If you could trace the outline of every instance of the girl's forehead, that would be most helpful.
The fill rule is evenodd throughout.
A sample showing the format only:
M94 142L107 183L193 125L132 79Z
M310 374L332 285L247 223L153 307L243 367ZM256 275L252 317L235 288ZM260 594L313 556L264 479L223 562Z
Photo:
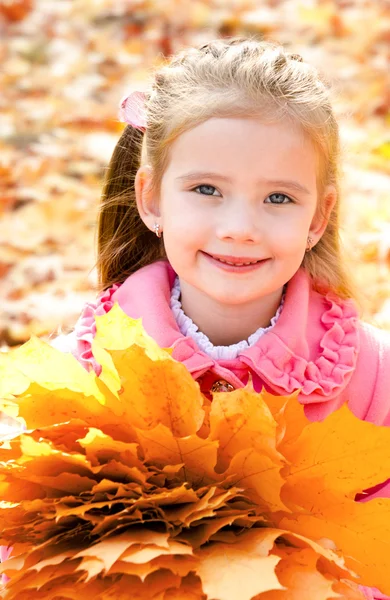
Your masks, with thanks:
M254 151L261 154L273 149L279 152L285 152L289 149L297 149L308 152L311 148L310 141L301 128L287 121L282 121L267 123L251 118L212 118L182 133L173 143L171 148L172 153L180 157L183 153L191 155L195 153L204 154L211 154L217 149L223 149L228 151L249 154Z
M181 134L173 143L171 149L170 174L176 177L185 175L188 171L215 172L226 176L238 172L247 173L252 177L259 171L267 171L269 176L275 178L281 170L291 176L300 174L311 179L316 169L316 155L314 147L301 128L286 121L266 123L254 118L212 118Z

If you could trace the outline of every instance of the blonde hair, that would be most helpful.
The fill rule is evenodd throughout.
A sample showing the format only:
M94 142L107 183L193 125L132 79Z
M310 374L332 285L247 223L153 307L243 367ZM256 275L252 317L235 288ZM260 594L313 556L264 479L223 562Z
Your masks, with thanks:
M98 251L97 266L100 292L117 283L122 283L129 275L142 267L166 256L162 240L147 228L139 216L135 197L134 178L145 156L154 175L151 184L152 192L159 194L162 177L169 161L169 149L174 140L184 132L212 117L254 117L266 122L284 120L299 125L314 145L318 158L317 189L319 201L316 209L321 215L324 208L321 198L326 185L332 184L337 190L337 199L324 234L311 251L305 254L301 265L313 279L313 287L323 293L330 290L342 298L356 298L358 293L343 264L339 234L339 179L340 145L338 125L332 109L327 82L314 67L304 62L300 56L287 52L280 43L259 40L249 37L233 37L213 40L199 47L192 47L179 52L154 72L153 88L146 101L147 128L145 134L129 125L124 130L113 153L105 178L98 221Z

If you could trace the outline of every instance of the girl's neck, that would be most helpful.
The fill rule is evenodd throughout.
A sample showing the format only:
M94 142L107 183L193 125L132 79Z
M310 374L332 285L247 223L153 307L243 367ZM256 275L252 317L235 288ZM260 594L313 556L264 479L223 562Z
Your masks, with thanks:
M216 346L228 346L246 339L258 329L268 327L281 302L283 291L283 287L267 296L245 305L235 305L221 304L194 287L181 280L181 302L184 313L198 326L199 330L207 336L212 344Z

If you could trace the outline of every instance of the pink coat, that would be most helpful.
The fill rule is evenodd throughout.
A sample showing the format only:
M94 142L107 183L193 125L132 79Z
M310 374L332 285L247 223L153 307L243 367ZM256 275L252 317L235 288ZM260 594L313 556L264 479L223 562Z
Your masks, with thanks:
M223 379L236 388L244 387L251 372L255 389L259 391L263 385L271 393L282 395L289 394L300 388L299 401L304 404L307 417L313 421L322 420L348 400L350 409L358 418L382 425L390 425L390 334L359 320L353 300L344 301L330 293L324 296L312 290L309 278L301 267L288 283L283 310L274 327L258 340L255 345L242 351L236 359L214 359L198 348L193 339L181 333L170 308L171 289L176 275L168 261L161 260L145 267L128 277L122 285L115 285L98 296L97 301L86 304L71 335L75 339L71 351L87 370L93 368L99 375L100 369L92 354L91 343L96 331L94 316L109 312L116 300L124 312L134 318L141 318L146 331L162 347L173 347L173 358L183 363L194 378L200 382L202 391L208 393L213 382Z

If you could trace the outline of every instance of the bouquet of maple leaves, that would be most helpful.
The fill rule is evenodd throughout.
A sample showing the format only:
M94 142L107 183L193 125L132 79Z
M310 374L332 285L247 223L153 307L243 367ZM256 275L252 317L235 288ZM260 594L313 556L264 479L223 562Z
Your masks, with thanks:
M390 429L359 421L345 406L319 423L309 423L295 393L287 398L254 391L250 382L246 388L229 393L215 393L210 403L186 369L144 332L141 321L128 318L116 303L107 315L96 317L97 332L91 350L102 368L100 376L86 372L73 356L64 354L33 336L26 344L0 357L0 409L24 429L5 437L0 446L0 544L12 549L11 556L0 565L7 583L1 588L1 598L22 600L141 599L180 600L321 600L331 598L363 599L359 585L374 586L390 594L389 555L390 529L390 499L375 499L360 504L354 500L357 493L385 480L390 474Z

